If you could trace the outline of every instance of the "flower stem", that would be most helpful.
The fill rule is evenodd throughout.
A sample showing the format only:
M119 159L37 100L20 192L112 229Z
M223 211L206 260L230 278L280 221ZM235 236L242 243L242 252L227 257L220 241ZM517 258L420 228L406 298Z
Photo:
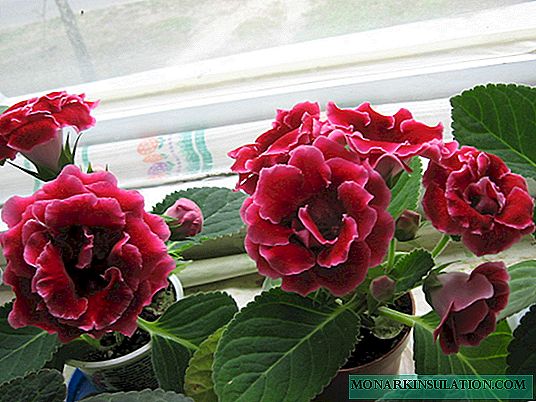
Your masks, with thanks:
M434 258L440 255L444 250L450 241L450 236L446 234L443 234L443 235L432 251L431 253Z
M411 327L418 325L426 329L430 332L433 332L434 329L419 317L403 313L384 306L378 308L379 314L383 316Z
M387 263L386 271L388 272L393 268L395 260L396 242L397 242L396 238L393 238L390 243L389 245Z
M97 349L102 349L102 347L99 341L99 340L93 338L86 334L82 334L81 336L80 334L80 339L84 341L88 344Z
M138 327L148 332L151 336L156 335L172 341L177 343L194 352L200 348L190 341L186 339L180 337L158 326L158 323L147 321L138 316L137 323Z

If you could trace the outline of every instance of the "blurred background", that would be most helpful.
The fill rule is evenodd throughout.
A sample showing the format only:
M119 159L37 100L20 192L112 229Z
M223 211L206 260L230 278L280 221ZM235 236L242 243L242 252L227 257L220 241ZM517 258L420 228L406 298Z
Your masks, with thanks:
M116 77L149 70L284 45L438 18L451 17L477 11L521 3L523 0L399 0L377 1L343 0L124 0L1 0L0 5L0 70L0 91L6 98L45 90Z

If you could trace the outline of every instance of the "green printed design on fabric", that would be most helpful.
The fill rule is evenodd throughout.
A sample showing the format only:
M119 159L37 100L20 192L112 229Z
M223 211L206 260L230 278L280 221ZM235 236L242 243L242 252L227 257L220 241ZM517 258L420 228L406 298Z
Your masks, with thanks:
M194 132L195 138L195 147L202 160L201 171L208 171L212 170L213 166L213 160L212 155L209 150L206 144L205 137L205 130L198 130Z
M194 150L193 139L193 132L184 132L180 133L178 141L180 151L186 162L184 172L198 172L200 169L200 164L201 160L199 154Z
M180 151L186 163L184 171L189 173L210 171L213 167L213 158L206 144L205 137L205 130L197 130L195 131L180 133L178 143Z

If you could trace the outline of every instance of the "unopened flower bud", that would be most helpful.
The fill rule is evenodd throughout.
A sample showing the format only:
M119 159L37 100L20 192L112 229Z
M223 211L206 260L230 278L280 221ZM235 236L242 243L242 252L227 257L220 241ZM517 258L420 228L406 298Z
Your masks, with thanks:
M377 300L381 302L391 300L395 292L396 282L392 279L386 275L381 276L376 278L371 281L370 288L371 295Z
M405 210L396 221L395 236L397 240L402 241L408 241L414 239L419 228L421 216L418 213L410 210Z
M186 198L180 198L169 208L165 211L165 215L174 219L168 222L169 225L173 234L173 239L182 239L194 236L202 230L203 222L203 218L202 211L196 203Z

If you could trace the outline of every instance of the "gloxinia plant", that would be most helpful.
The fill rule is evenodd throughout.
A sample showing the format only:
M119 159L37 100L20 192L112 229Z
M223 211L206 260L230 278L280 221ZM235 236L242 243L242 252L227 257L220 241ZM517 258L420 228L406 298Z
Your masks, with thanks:
M0 307L0 391L5 394L40 401L64 400L65 391L59 370L70 359L94 362L119 357L143 347L150 341L152 365L143 364L136 382L111 384L100 371L90 378L101 391L134 390L159 386L169 392L142 392L128 396L145 400L161 398L172 401L192 401L172 391L183 392L186 363L204 340L230 320L237 310L234 300L225 293L215 292L174 300L181 292L174 289L167 277L185 266L181 252L196 244L238 232L242 227L238 210L244 197L227 189L209 188L171 194L153 213L146 212L143 197L138 191L121 189L116 178L110 171L93 171L90 164L84 169L74 164L75 153L62 131L67 126L79 132L92 126L96 122L89 112L99 103L85 101L83 96L57 92L16 104L0 115L0 155L2 163L20 153L35 165L36 171L21 169L45 182L34 194L25 197L13 196L2 206L2 218L9 228L0 235L0 243L6 263L2 279L14 291L14 301ZM40 385L51 382L54 386L46 392L41 392ZM210 217L203 228L203 210L210 210ZM178 355L183 361L174 361Z
M37 146L51 142L50 130L28 129L32 136L25 138L14 119L6 132L0 131L0 151L4 161L19 152L34 162L39 178L50 181L31 196L8 199L1 214L9 229L0 236L7 265L3 280L16 292L15 301L0 308L0 392L7 395L35 390L44 382L58 384L55 395L62 400L62 376L56 371L68 357L110 348L109 340L126 345L141 332L150 336L152 366L159 390L116 396L148 400L192 401L173 392L183 392L199 402L273 401L306 402L320 394L347 361L367 362L361 345L372 336L394 345L414 326L414 357L417 374L533 374L535 355L525 356L536 314L534 307L513 333L505 319L536 303L536 260L527 260L507 267L497 255L534 231L534 202L524 177L536 179L536 155L531 141L536 115L526 113L536 109L536 89L514 86L492 85L469 90L452 99L454 141L444 142L441 123L430 126L416 120L406 108L391 116L378 113L368 102L349 110L329 102L323 115L317 103L303 102L288 110L279 110L272 127L251 143L229 152L237 178L236 192L220 188L195 188L170 194L149 213L139 192L121 189L112 173L77 167L67 140L53 135L63 149L55 166L46 166L25 147L6 148L30 140ZM223 292L198 293L168 304L155 315L168 274L184 269L186 250L211 239L210 247L244 235L244 248L265 278L264 291L239 312L233 299ZM63 93L48 98L73 99L72 109L53 108L37 115L57 130L70 126L81 132L94 120L86 114L96 105ZM478 256L488 256L467 272L441 254L451 242ZM403 308L411 290L422 286L432 312L420 317ZM439 241L430 250L414 246L423 233ZM19 135L17 141L8 139L10 131ZM434 238L432 226L442 235Z
M236 188L249 194L240 211L247 228L245 248L270 288L239 312L228 325L215 350L213 368L214 391L220 401L308 401L318 395L347 360L365 362L360 356L371 351L359 349L364 337L400 338L401 323L414 328L414 360L417 374L535 374L536 362L533 354L527 361L522 352L530 337L529 327L536 317L534 308L513 334L505 319L536 302L535 293L526 289L536 286L536 260L523 261L509 267L496 255L534 231L534 200L522 175L536 178L536 156L533 144L535 116L524 112L536 106L536 91L527 87L492 85L472 89L452 99L454 141L444 142L441 122L431 127L415 120L409 110L401 109L392 116L380 114L367 102L354 109L340 108L330 101L323 116L317 104L306 102L287 110L279 110L272 129L262 134L256 141L229 152L235 162L231 169L240 176ZM490 255L470 272L456 270L456 264L438 258L449 242L456 242L477 256ZM432 250L405 247L400 251L397 245L416 238L422 214L442 235ZM419 317L398 307L409 291L422 285L432 312ZM421 210L419 206L421 188L425 189ZM422 176L422 161L428 164Z

